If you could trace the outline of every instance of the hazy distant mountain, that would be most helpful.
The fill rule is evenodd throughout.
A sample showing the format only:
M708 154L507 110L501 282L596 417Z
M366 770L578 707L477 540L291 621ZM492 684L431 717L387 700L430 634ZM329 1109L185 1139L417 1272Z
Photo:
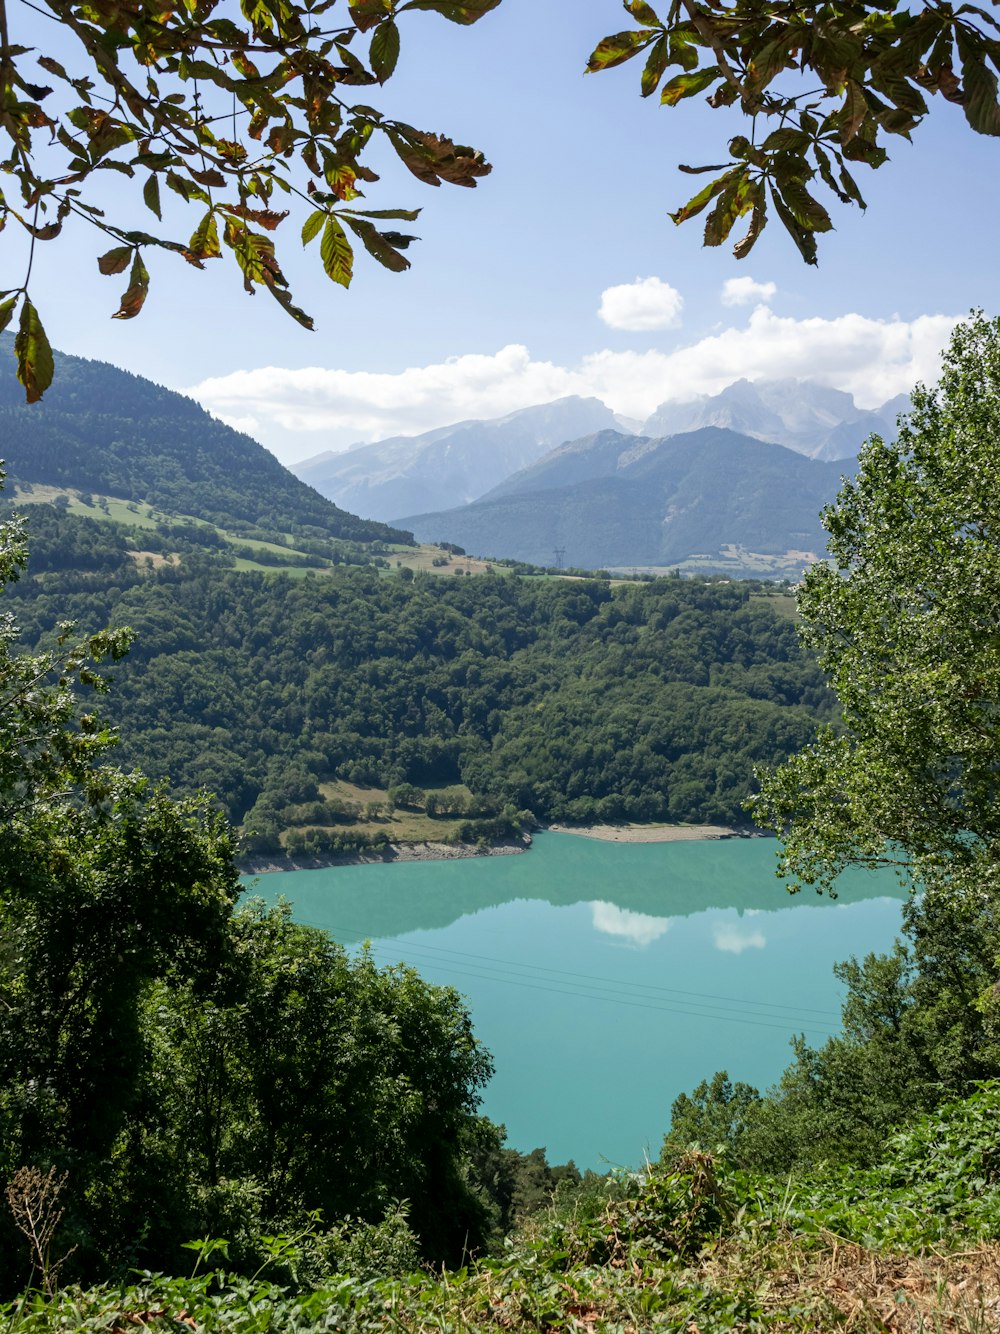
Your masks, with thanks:
M55 352L56 376L42 403L27 405L15 374L9 334L0 334L0 452L11 482L53 485L151 503L161 509L222 524L249 524L279 532L289 531L364 542L407 540L409 535L346 513L295 477L264 446L215 419L193 400L105 363Z
M822 553L826 539L818 517L820 509L836 495L845 463L809 459L796 451L713 426L661 439L637 438L607 429L561 447L505 482L479 502L446 512L431 513L399 520L422 541L452 541L479 555L514 558L550 566L558 548L565 564L586 567L672 565L699 555L715 559L725 546L776 557L791 551Z
M342 507L370 518L390 521L401 513L449 508L473 501L512 473L518 471L563 442L600 429L619 425L613 413L596 398L567 397L541 406L520 410L495 420L463 422L410 437L395 437L342 452L326 452L292 466L296 476Z
M876 432L891 440L896 438L896 414L909 409L909 397L901 394L876 410L858 409L851 394L807 381L789 379L751 382L741 379L712 397L706 395L686 403L663 403L642 426L643 435L660 437L717 425L761 440L782 445L813 458L834 460L854 456L869 434Z

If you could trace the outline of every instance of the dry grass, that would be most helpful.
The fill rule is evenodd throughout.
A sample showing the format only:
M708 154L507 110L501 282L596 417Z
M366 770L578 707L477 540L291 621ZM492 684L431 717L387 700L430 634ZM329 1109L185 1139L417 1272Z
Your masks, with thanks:
M1000 1330L1000 1243L984 1243L954 1254L898 1254L870 1250L828 1235L818 1247L804 1248L800 1239L789 1238L759 1250L736 1240L722 1246L693 1270L691 1276L712 1289L753 1291L769 1319L768 1329L792 1331L843 1329L861 1334L980 1334Z

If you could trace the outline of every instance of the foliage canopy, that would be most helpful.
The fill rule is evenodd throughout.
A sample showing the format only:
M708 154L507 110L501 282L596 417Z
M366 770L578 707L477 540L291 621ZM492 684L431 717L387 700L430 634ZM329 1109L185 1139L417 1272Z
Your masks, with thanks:
M976 895L996 895L1000 847L1000 778L996 761L1000 736L1000 322L977 315L954 331L938 386L917 388L895 445L873 436L861 455L859 471L824 515L833 563L812 567L799 594L804 638L830 676L842 707L843 731L829 730L764 782L754 818L785 836L782 870L802 881L829 889L843 865L895 862L917 882Z
M381 141L422 183L472 186L491 169L479 151L384 115L354 92L387 82L400 53L400 15L431 10L458 24L473 24L501 0L242 0L238 10L217 0L176 4L124 3L119 0L47 0L29 7L52 20L73 52L66 64L25 44L10 18L16 11L0 0L0 154L0 173L10 179L9 193L0 188L0 228L15 222L37 243L55 240L70 217L85 220L103 236L100 272L110 276L129 273L115 318L129 319L141 312L150 280L143 256L148 247L166 248L197 268L227 252L237 265L248 293L263 287L299 324L312 329L312 318L295 304L277 257L273 235L296 203L308 206L300 234L305 245L318 238L322 267L329 278L346 287L352 281L354 237L376 261L395 272L410 267L404 252L415 238L396 225L414 222L419 210L363 207L364 188L379 178L365 157L370 146ZM17 369L29 401L37 401L53 378L53 356L29 290L31 258L21 286L0 292L0 331L9 324L20 302ZM99 186L108 170L134 181L149 215L172 230L166 234L105 213ZM194 209L193 231L175 234L169 195Z
M896 0L734 0L672 0L668 8L641 0L623 0L625 8L642 26L606 37L593 52L587 69L597 72L643 55L641 91L645 98L660 90L660 104L671 106L706 91L710 108L738 107L750 121L749 132L729 139L729 163L680 167L688 173L720 173L671 216L677 225L709 209L703 238L707 247L723 244L741 218L749 218L748 228L733 250L738 259L749 255L773 208L807 263L816 263L818 234L833 229L829 212L813 193L813 182L822 183L843 205L867 206L852 172L857 163L876 169L888 160L884 136L910 137L929 112L927 96L937 94L962 108L969 126L979 134L1000 135L997 73L1000 68L1000 27L992 5L904 4Z

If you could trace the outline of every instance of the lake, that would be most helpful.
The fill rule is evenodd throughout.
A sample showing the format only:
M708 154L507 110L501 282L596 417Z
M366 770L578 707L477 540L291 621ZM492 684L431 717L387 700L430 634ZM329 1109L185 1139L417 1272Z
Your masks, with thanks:
M297 920L321 927L349 949L368 939L379 963L412 963L430 982L451 984L467 997L477 1033L494 1056L497 1070L484 1096L483 1111L507 1127L509 1143L522 1151L545 1145L551 1163L573 1158L579 1167L633 1166L658 1153L673 1099L719 1069L762 1088L775 1081L790 1058L790 1038L802 1032L813 1045L838 1031L841 988L831 972L835 961L889 948L899 929L902 894L891 874L847 873L835 902L808 892L791 899L774 875L776 843L763 839L647 844L605 843L573 835L545 832L526 855L355 866L268 874L251 888L271 903L286 897Z

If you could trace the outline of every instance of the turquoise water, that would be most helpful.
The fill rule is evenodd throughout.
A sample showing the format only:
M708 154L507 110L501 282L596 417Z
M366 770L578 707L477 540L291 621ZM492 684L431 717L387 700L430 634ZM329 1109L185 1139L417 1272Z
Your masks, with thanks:
M776 1079L790 1058L789 1039L800 1032L816 1045L838 1030L841 989L831 971L835 961L889 948L899 928L901 894L891 876L856 872L843 877L837 902L811 894L790 898L774 876L776 844L768 840L642 844L603 843L572 835L543 833L528 855L357 866L261 876L251 891L271 901L288 898L297 920L322 927L348 948L370 938L378 962L414 964L429 981L453 985L467 997L477 1033L495 1057L496 1073L484 1096L483 1111L507 1126L509 1143L524 1151L543 1144L553 1162L573 1158L581 1168L639 1164L645 1154L657 1155L673 1099L718 1069L763 1088Z

